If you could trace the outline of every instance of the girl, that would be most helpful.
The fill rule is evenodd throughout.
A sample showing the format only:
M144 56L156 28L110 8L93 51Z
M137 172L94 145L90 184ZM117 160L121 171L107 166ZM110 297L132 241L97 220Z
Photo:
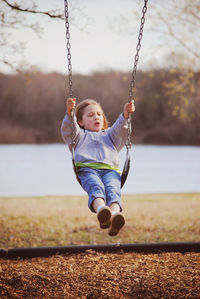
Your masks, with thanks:
M125 220L122 214L121 195L120 186L121 188L121 179L119 171L119 152L125 144L127 137L127 121L129 113L133 113L135 110L134 101L125 104L123 112L112 126L108 129L108 122L100 104L93 100L85 100L81 102L76 106L76 99L72 98L68 98L66 102L67 112L62 123L61 132L63 138L66 144L70 147L72 131L72 113L75 108L75 126L73 129L75 133L75 160L79 179L83 188L89 195L88 205L91 211L97 213L97 218L102 229L109 228L108 232L110 236L114 236L118 234L119 230L124 226Z

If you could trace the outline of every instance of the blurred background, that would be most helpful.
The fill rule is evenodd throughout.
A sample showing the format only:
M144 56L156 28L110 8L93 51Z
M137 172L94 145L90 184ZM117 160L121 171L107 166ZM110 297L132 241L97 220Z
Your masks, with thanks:
M0 129L0 196L10 196L58 194L83 194L82 190L75 180L72 169L70 155L60 136L60 126L66 110L65 100L68 96L68 78L65 22L64 17L64 2L54 0L42 0L24 1L0 0ZM133 118L132 159L131 171L123 192L128 193L179 192L200 192L200 58L199 50L200 42L200 6L197 0L170 0L166 2L159 0L149 1L144 30L134 93L136 108ZM92 97L101 103L111 125L121 112L129 94L129 88L138 38L138 34L144 1L140 0L103 0L99 1L85 0L69 0L69 6L73 83L74 96L79 100ZM124 158L124 150L121 154L122 165Z

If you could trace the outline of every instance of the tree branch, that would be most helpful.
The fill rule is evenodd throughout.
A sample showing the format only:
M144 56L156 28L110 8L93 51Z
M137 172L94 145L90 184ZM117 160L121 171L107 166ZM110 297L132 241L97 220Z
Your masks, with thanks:
M11 63L8 61L4 59L2 62L2 63L6 65L11 69L17 72L18 73L22 73L22 70L18 67L16 67L12 64L14 63Z
M178 36L173 29L173 28L169 22L160 14L159 16L160 18L166 26L169 34L184 48L190 53L194 56L198 58L200 58L200 54L199 56L198 51L195 51L194 48L190 47L187 42L188 41L186 41L182 38L178 37Z
M16 10L19 11L29 13L37 14L41 14L46 15L51 18L57 18L64 19L64 16L61 14L57 14L46 11L46 12L33 9L23 8L20 7L20 6L16 4L12 4L7 0L2 0L5 4L11 8Z

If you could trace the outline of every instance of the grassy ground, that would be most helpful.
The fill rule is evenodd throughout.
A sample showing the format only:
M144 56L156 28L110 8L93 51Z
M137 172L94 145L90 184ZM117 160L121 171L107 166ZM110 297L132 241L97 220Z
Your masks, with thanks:
M66 196L62 197L51 196L45 197L9 198L0 197L0 248L21 247L52 246L63 246L73 244L95 244L128 243L155 242L179 242L200 241L200 220L199 216L200 206L200 193L193 193L189 194L166 194L132 195L124 195L122 198L126 222L125 226L117 237L109 237L106 230L100 230L96 219L96 215L90 212L87 207L87 197Z

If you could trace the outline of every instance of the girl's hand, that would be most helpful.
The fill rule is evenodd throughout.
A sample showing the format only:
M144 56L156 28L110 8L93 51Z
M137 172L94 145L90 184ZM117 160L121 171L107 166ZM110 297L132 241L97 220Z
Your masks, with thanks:
M129 102L124 105L124 109L123 114L125 118L128 118L129 114L129 113L133 113L135 110L134 100L133 100Z
M68 98L66 101L67 113L70 117L72 115L72 111L75 109L76 105L76 98Z

